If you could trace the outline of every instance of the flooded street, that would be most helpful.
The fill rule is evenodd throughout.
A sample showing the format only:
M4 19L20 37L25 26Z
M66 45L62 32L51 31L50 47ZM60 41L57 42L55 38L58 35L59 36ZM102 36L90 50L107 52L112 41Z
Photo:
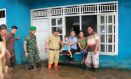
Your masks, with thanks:
M25 68L25 66L16 66L14 70L13 68L10 72L10 79L131 79L131 72L130 70L126 70L112 69L99 69L99 71L97 72L92 72L84 69L80 67L69 66L65 65L61 65L59 66L59 70L56 74L56 71L55 73L53 69L50 71L47 70L46 66L43 66L41 69L41 71L30 71Z

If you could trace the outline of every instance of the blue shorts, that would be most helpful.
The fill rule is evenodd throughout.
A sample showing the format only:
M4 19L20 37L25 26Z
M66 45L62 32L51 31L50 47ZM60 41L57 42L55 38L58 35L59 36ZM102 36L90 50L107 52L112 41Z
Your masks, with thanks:
M83 52L85 51L80 50L80 52L82 56L83 57L87 57L87 51Z

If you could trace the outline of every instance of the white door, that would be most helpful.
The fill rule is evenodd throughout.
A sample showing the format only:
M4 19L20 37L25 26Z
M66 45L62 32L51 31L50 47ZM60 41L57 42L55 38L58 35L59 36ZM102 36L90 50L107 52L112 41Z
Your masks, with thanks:
M36 19L32 20L32 25L37 27L36 35L38 48L39 50L39 55L41 60L49 58L48 57L47 53L45 53L45 43L48 37L50 30L50 28L49 25L50 27L49 23L49 19Z
M6 19L4 18L0 18L0 26L2 24L6 24Z

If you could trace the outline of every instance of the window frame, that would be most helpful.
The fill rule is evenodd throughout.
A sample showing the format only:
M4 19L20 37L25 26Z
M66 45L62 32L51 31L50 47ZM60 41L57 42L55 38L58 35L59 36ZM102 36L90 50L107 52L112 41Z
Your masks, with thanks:
M3 11L4 9L5 13L5 17L4 18L0 18L2 20L4 20L4 23L1 24L7 24L6 15L6 9L4 8L2 9L0 9L0 11Z
M111 45L112 45L112 52L107 52L108 48L107 50L106 46L105 47L105 52L102 52L99 50L101 56L102 55L110 55L115 56L113 55L118 55L118 18L117 14L109 14L105 13L107 14L102 14L97 16L98 21L97 19L98 23L97 21L98 24L97 29L98 27L97 31L98 29L98 33L100 37L100 43L104 45ZM100 16L105 16L106 17L105 22L107 18L108 19L107 16L111 16L110 15L114 17L115 15L115 18L112 18L113 23L108 23L100 24ZM112 27L112 33L107 33L108 29L104 30L107 32L105 33L100 33L101 31L100 27L101 28L100 26L103 25L107 27L110 25L112 25L113 29ZM101 40L101 35L107 35L112 35L112 43L108 43L108 36L106 40L106 36L105 37L105 43L102 43ZM98 48L100 49L102 47ZM115 19L115 24L114 22ZM114 32L115 29L115 33ZM108 21L109 20L107 20L107 21ZM114 36L115 35L115 38ZM114 43L113 44L113 42L114 42Z

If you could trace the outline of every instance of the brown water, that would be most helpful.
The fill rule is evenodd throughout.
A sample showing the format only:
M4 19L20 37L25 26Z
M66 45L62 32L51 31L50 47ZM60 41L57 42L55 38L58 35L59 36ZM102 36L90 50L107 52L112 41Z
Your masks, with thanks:
M88 71L79 67L61 65L60 67L59 65L59 71L56 73L53 69L50 71L49 72L45 66L44 65L41 69L41 71L30 71L25 68L25 66L16 66L14 70L13 68L10 72L10 79L131 79L131 71L129 70L113 69L99 69L98 72L94 72Z

